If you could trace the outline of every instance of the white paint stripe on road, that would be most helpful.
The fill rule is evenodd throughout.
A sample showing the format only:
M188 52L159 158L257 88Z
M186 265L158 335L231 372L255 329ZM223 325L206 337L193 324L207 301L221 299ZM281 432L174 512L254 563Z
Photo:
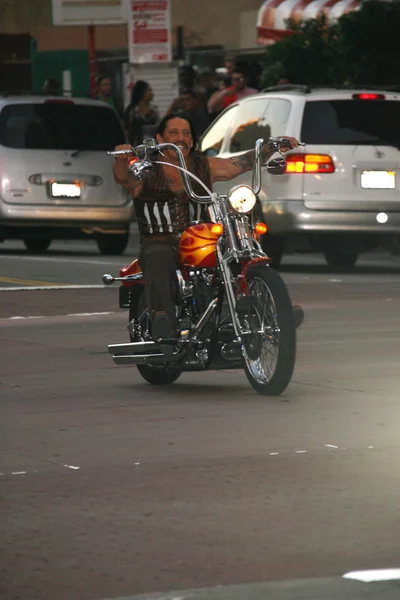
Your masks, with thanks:
M97 284L95 285L71 285L49 286L30 286L10 287L6 287L0 288L0 292L21 291L31 291L54 290L77 289L75 290L84 289L105 289L108 287L101 284Z
M24 262L26 261L45 262L55 262L75 264L75 263L82 264L107 265L116 265L118 258L115 262L107 261L100 261L88 259L77 259L73 257L69 258L55 257L35 257L23 255L7 255L7 260L12 259L17 259Z
M400 569L379 569L377 570L373 570L359 571L349 572L343 575L342 578L366 582L374 582L383 581L400 580Z
M16 320L33 319L41 319L45 317L43 316L30 316L26 317L22 316L13 316L8 319L10 320Z
M82 313L76 313L64 315L55 315L47 316L50 319L54 318L67 317L82 317L99 316L116 314L111 311L109 312L104 312ZM39 319L47 318L44 316L14 316L3 319L0 319L0 323L2 321L26 320Z
M68 317L75 317L90 316L109 315L114 313L112 312L95 312L91 313L75 313L65 315Z
M37 468L32 470L17 471L5 473L7 472L0 472L0 476L17 475L29 475L33 473L37 473L38 472ZM65 464L62 464L58 465L54 465L76 471L81 469L81 467L79 466ZM136 463L139 464L141 463Z

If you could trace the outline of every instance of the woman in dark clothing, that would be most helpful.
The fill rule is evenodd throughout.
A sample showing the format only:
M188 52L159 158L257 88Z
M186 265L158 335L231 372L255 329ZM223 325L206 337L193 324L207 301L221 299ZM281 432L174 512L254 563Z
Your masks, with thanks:
M157 110L151 103L153 99L153 93L152 89L148 83L139 79L135 84L132 93L130 103L125 110L124 117L124 126L129 143L134 146L141 144L145 137L151 137L159 120L159 115Z

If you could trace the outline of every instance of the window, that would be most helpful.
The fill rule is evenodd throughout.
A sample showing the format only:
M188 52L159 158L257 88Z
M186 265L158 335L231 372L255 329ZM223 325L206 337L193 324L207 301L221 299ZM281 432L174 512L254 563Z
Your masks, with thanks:
M254 148L256 140L260 138L267 140L272 137L284 134L286 127L291 105L290 101L282 99L263 99L262 98L246 101L241 107L239 112L236 116L232 131L232 137L230 143L230 152L240 152L252 149Z
M201 141L201 151L208 156L216 156L220 151L226 134L233 117L237 111L238 107L237 105L230 108L219 117L212 125Z
M270 137L277 137L285 134L288 120L291 108L291 103L289 100L281 99L270 99L267 109L263 117L263 123L266 124L270 127ZM263 136L265 140L267 138Z
M270 137L270 132L269 127L263 127L262 118L266 110L269 101L265 99L256 99L254 100L249 100L243 103L235 117L232 129L229 151L233 153L240 152L254 148L256 140L261 137L266 138Z
M117 145L125 142L123 130L117 116L110 109L91 105L78 105L74 103L50 102L29 104L17 104L5 106L0 114L0 144L11 148L28 149L67 150L79 150L104 151L111 150Z
M310 144L363 145L392 145L400 149L400 102L387 100L352 100L310 101L306 103L303 119L301 135L301 141Z

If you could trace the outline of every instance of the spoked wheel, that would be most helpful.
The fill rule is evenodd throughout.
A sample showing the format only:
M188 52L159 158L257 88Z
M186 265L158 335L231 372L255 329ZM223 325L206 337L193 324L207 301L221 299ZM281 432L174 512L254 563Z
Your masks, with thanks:
M180 376L182 372L178 369L169 367L167 363L164 365L152 365L148 364L144 365L137 365L137 368L142 377L149 383L155 385L166 385L174 383ZM149 316L147 310L147 304L145 298L144 289L141 293L137 303L136 310L129 309L129 317L130 321L134 318L139 318L141 321L144 329L149 320ZM137 339L131 335L131 342L144 341L144 337L141 336Z
M264 266L250 270L247 276L248 291L253 300L252 316L248 319L248 324L253 333L250 339L245 343L243 351L246 375L253 388L259 393L265 395L280 395L286 388L290 382L294 368L296 355L296 334L293 320L292 305L286 286L278 273L272 269Z

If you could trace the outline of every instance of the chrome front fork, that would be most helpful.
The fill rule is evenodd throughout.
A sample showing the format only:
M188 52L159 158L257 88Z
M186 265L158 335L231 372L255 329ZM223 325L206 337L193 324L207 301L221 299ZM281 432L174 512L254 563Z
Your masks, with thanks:
M222 253L221 248L217 244L217 253L218 261L220 268L222 272L226 295L232 319L232 322L236 337L240 343L243 343L243 333L242 329L236 310L236 299L232 283L231 272L229 268L228 263Z

